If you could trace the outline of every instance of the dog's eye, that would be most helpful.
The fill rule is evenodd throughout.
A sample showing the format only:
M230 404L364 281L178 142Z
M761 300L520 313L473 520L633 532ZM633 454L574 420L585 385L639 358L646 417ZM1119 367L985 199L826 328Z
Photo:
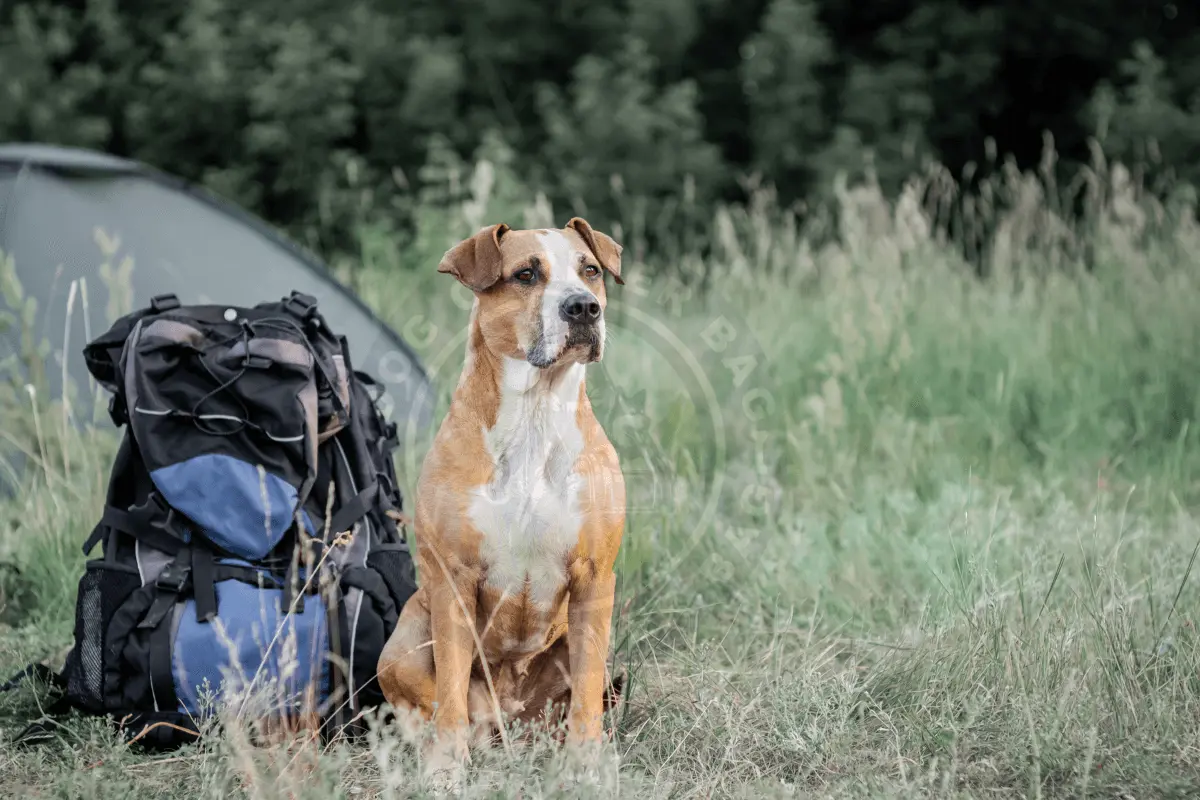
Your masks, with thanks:
M536 272L531 268L525 268L514 274L514 278L519 282L523 284L532 284L536 279Z
M594 278L599 275L601 271L599 267L593 264L587 264L584 269L584 275L589 278Z

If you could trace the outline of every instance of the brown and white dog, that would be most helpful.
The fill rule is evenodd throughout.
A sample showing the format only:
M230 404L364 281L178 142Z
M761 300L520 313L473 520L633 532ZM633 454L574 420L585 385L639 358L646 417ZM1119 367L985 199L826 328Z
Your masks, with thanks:
M614 564L624 531L625 490L615 451L595 417L585 390L585 365L601 359L605 342L605 272L621 284L621 246L577 217L561 230L512 230L504 224L489 227L447 251L439 266L475 292L464 367L447 415L426 458L417 489L414 520L421 585L404 608L379 661L379 680L390 704L434 721L437 734L426 768L436 771L454 767L466 757L470 731L492 730L497 715L534 724L567 721L569 745L599 741L608 685L606 669L615 581Z

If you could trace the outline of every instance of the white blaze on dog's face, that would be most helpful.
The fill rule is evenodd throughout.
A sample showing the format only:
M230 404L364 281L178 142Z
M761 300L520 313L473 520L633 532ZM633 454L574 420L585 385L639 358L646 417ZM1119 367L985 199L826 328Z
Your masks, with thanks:
M495 354L523 360L540 369L561 363L585 363L602 358L605 334L604 311L606 305L605 272L620 284L620 246L604 234L593 231L586 221L575 217L563 230L511 230L503 224L487 228L447 252L438 270L452 274L476 293L477 303L475 314L486 346Z

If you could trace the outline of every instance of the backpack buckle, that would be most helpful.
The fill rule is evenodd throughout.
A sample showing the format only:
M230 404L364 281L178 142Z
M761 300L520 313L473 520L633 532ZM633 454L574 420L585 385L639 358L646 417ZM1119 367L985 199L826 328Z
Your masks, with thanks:
M167 293L155 296L151 299L150 306L153 312L160 313L180 308L181 304L177 297L174 293Z
M307 322L315 315L317 307L317 302L316 298L298 291L292 291L289 297L283 301L283 306L285 310L297 316L303 321Z
M384 435L380 441L381 450L386 447L385 454L389 454L399 448L400 442L398 432L398 425L394 422L388 422L384 427Z
M136 625L139 630L156 630L172 609L187 583L191 568L177 559L168 563L156 578L154 584L158 592L142 620Z
M156 588L176 594L181 593L186 583L190 573L190 568L171 562L159 574L155 582Z

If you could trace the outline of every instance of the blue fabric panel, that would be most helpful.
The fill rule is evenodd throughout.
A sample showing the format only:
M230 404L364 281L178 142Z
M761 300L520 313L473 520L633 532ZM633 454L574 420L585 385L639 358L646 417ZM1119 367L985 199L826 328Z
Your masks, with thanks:
M319 679L318 702L328 696L328 639L325 607L319 596L306 596L303 613L280 614L281 591L272 589L261 589L234 579L216 583L220 623L229 642L219 632L216 620L206 623L197 622L192 599L184 603L172 654L172 672L180 712L195 715L212 708L201 709L203 697L221 697L225 689L239 689L253 679L265 661L253 691L263 691L279 705L278 711L301 711L307 686Z
M168 503L200 526L211 541L230 552L254 560L261 559L278 543L291 524L298 497L297 488L268 472L261 475L254 465L223 454L206 454L151 471L151 478Z

